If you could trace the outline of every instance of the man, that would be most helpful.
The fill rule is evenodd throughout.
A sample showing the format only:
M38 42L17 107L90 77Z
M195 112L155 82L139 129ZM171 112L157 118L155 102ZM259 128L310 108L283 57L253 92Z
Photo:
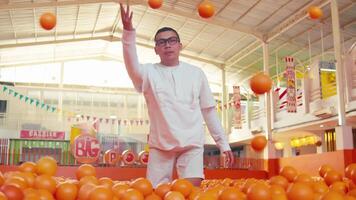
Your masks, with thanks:
M220 149L225 154L227 166L231 166L235 160L227 140L226 136L217 116L215 108L215 101L210 90L206 76L201 69L186 63L179 61L179 56L182 46L178 33L174 29L167 27L162 28L158 30L155 36L155 53L160 56L161 63L140 65L137 58L135 38L135 31L132 24L132 18L133 14L128 5L125 11L122 4L120 4L121 15L123 27L123 55L126 68L136 90L144 94L148 110L150 121L150 129L149 138L150 152L149 161L147 169L147 177L155 188L159 183L170 182L172 179L172 174L174 167L176 167L179 178L184 178L192 182L194 186L199 186L204 177L203 170L203 157L205 137L204 130L203 121L203 117L212 136Z

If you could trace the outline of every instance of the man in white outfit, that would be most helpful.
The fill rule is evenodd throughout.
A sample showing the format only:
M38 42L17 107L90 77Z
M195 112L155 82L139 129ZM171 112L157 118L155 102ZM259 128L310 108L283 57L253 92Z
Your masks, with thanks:
M201 69L195 66L179 61L179 56L182 46L178 33L174 29L167 27L162 28L158 30L155 36L155 52L162 59L160 63L139 65L136 50L135 31L132 24L132 18L133 14L128 5L126 11L120 3L121 16L124 30L122 39L124 60L127 71L133 83L136 90L143 93L146 101L150 121L149 144L150 148L149 159L147 170L147 177L155 187L160 183L171 182L174 167L176 167L179 178L185 178L192 182L195 186L199 186L204 177L203 164L203 157L205 138L203 120L205 120L210 133L220 149L225 155L227 165L230 166L234 163L234 157L229 145L228 141L217 115L215 108L215 101L208 84L207 78Z

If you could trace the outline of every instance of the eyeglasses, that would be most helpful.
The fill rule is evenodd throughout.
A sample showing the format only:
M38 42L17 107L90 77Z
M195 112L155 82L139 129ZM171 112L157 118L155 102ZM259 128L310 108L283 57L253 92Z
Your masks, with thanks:
M174 45L179 42L180 42L178 38L176 37L169 37L171 38L163 39L159 39L155 41L156 46L161 47L165 46L168 42L169 45Z

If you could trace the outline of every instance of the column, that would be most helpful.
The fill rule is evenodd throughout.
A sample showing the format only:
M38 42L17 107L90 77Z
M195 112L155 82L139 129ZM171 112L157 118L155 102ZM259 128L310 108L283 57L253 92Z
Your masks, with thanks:
M338 109L338 127L335 128L336 134L336 149L338 150L353 149L352 138L352 127L346 125L345 108L344 86L343 77L344 72L342 60L341 55L341 46L340 31L339 16L338 9L337 0L331 0L331 6L332 30L333 34L334 50L336 62L336 77L337 87Z

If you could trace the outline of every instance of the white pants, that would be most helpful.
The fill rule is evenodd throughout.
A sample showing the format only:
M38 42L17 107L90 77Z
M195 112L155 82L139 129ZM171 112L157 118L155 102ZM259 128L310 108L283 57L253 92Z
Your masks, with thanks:
M170 151L164 151L154 148L150 148L149 153L149 159L147 169L147 177L151 182L154 188L160 183L167 183L172 181L172 178L174 167L176 167L178 176L180 178L204 178L203 163L203 157L204 147L190 147L177 151L178 150Z

